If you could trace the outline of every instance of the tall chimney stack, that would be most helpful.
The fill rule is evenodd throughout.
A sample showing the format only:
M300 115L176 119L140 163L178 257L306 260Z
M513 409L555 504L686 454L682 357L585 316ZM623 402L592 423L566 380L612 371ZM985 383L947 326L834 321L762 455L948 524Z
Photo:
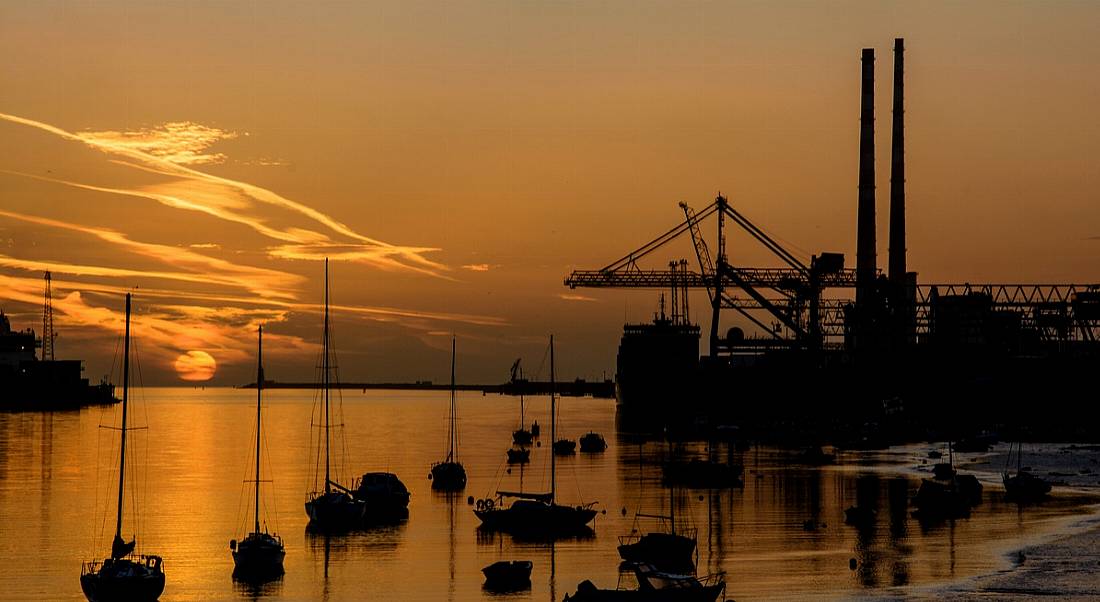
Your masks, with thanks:
M864 306L869 300L873 289L876 276L875 161L874 135L874 49L866 48L862 50L862 91L860 125L858 198L857 219L856 306Z
M905 179L904 146L904 123L903 64L904 42L903 38L896 38L894 46L894 72L891 181L890 182L890 210L888 276L891 282L897 285L905 284L906 277Z

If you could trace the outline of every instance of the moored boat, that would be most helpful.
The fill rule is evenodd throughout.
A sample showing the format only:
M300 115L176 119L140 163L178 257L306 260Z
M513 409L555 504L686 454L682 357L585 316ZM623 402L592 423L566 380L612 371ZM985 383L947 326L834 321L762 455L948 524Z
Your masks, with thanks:
M553 442L552 449L554 455L574 455L576 452L576 442L568 439L560 439Z
M385 522L407 518L408 514L408 506L411 495L407 488L396 474L387 472L371 472L365 474L358 480L358 484L354 494L355 498L365 503L366 507L365 519L368 523Z
M511 561L499 561L482 568L485 579L484 588L497 591L515 591L529 588L531 584L530 577L533 566L533 562L526 560L515 560Z
M586 453L597 453L605 451L608 446L604 438L600 434L590 431L584 435L579 439L580 451Z
M321 365L321 434L318 438L318 445L323 448L324 470L322 482L318 483L322 476L319 470L314 477L314 490L309 492L304 506L311 528L326 531L343 531L361 527L366 516L366 504L362 499L358 499L353 491L333 478L331 453L333 428L331 394L333 365L330 333L328 260L325 259L324 309Z
M498 491L495 497L478 500L474 511L483 528L521 534L552 538L562 536L583 535L592 531L587 525L596 517L595 503L584 503L572 507L556 503L556 469L555 454L551 453L550 486L549 493L533 493ZM553 336L550 340L551 408L551 441L556 437L556 407L554 355Z
M936 464L933 468L933 477L924 478L913 501L917 509L913 515L924 521L937 521L947 519L964 518L970 515L971 507L980 502L982 485L972 474L960 475L953 466L953 451L949 443L948 462Z
M126 448L127 432L134 429L128 425L131 295L127 292L125 304L125 325L123 371L122 413L120 432L119 473L116 513L116 529L113 537L110 557L103 560L82 563L80 581L83 592L90 602L151 602L157 600L164 590L165 580L162 558L156 555L135 554L136 538L128 542L122 538L126 463Z
M443 461L433 464L430 469L429 478L432 482L432 489L447 491L458 491L466 488L467 476L464 467L458 460L458 442L456 396L455 371L455 357L456 347L455 338L452 337L451 378L448 441L448 451Z
M650 565L640 563L633 566L638 585L637 589L602 589L587 580L580 583L575 593L564 597L564 602L715 602L725 591L725 573L717 573L701 577L663 572Z
M530 450L523 448L511 448L507 450L507 462L510 464L524 464L529 462L530 458Z
M1044 500L1048 495L1052 488L1051 484L1042 478L1035 475L1022 466L1022 443L1017 443L1017 463L1015 475L1010 473L1007 467L1002 474L1002 481L1005 488L1007 499L1022 504L1038 502ZM1006 464L1011 460L1012 452L1012 445L1010 442Z
M280 536L261 528L260 511L261 455L262 413L262 395L264 380L262 357L262 341L263 327L259 326L258 334L257 395L256 416L255 469L253 482L254 486L254 517L253 530L239 541L231 539L230 546L235 566L234 577L246 580L261 580L282 575L284 571L285 548Z

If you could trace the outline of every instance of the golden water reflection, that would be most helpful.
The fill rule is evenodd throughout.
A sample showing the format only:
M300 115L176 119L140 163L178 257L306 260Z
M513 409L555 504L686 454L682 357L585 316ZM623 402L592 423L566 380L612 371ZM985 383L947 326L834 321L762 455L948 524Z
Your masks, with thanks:
M700 573L726 572L729 598L841 596L929 586L1006 567L1006 553L1025 542L1061 530L1086 500L1063 495L1042 506L1022 509L1003 502L991 486L970 519L922 526L909 513L924 447L878 452L840 454L838 464L816 468L791 463L789 452L760 447L739 452L723 444L689 443L685 452L742 462L746 468L743 489L670 491L662 486L660 466L668 445L615 433L615 406L607 400L567 399L560 430L573 438L591 429L604 433L611 446L605 453L564 458L559 463L559 495L565 503L598 500L605 513L596 518L592 537L547 543L482 532L466 500L501 488L547 489L546 448L533 448L531 465L509 471L503 462L518 413L511 398L462 393L459 398L461 457L470 479L461 495L433 493L426 475L431 462L441 459L446 442L446 393L345 393L343 406L350 475L378 469L396 472L411 490L410 518L403 523L334 537L307 532L303 504L313 460L310 445L311 392L271 391L266 408L266 472L275 482L265 485L265 514L287 544L286 575L274 582L250 585L233 580L228 540L240 536L249 519L243 480L249 475L252 398L246 390L153 389L145 392L145 410L135 413L150 429L137 432L136 493L127 497L128 531L137 528L140 548L164 556L168 583L162 600L243 599L247 600L450 599L559 600L586 578L605 588L619 583L617 537L652 525L634 521L634 512L667 514L671 498L681 527L698 529ZM116 420L113 409L51 414L0 414L0 563L0 590L15 600L83 600L77 580L81 560L105 554L113 526L114 432L98 428ZM503 558L534 561L531 590L505 594L484 591L480 568ZM878 510L873 523L858 528L844 524L844 509L857 503ZM545 400L534 399L528 417L549 425Z

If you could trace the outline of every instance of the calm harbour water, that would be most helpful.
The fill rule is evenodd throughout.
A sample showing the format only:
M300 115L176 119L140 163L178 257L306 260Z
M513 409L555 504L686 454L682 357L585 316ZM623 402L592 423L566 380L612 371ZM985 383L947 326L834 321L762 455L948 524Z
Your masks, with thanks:
M565 398L559 429L573 439L591 429L603 433L611 446L604 454L581 454L558 462L559 499L565 503L597 500L606 513L595 519L595 538L543 544L481 533L466 498L520 486L520 470L507 474L503 456L518 420L518 399L469 393L459 394L460 457L470 476L465 493L449 497L431 492L427 469L445 454L447 392L345 391L343 405L348 477L375 470L395 471L411 490L410 519L402 525L329 538L307 534L303 504L313 466L310 419L315 393L308 391L272 391L265 394L266 483L265 504L269 524L283 537L287 550L285 577L259 589L239 585L231 579L233 564L227 543L250 525L244 481L250 474L254 390L168 388L139 391L133 420L135 452L124 533L133 533L136 502L139 549L163 556L168 583L162 600L475 600L480 599L559 600L585 578L607 588L619 582L617 537L631 532L634 511L667 514L670 494L660 484L660 460L667 452L663 442L643 443L616 431L614 401ZM1086 512L1084 494L1064 494L1041 506L1021 509L1001 501L990 467L984 499L971 518L923 529L902 504L916 490L927 445L840 455L838 464L814 469L789 462L787 452L759 447L739 454L719 444L713 453L745 462L745 488L729 490L686 490L677 495L677 516L699 533L699 573L726 571L728 599L905 596L1010 567L1010 551L1066 531ZM113 530L118 432L98 427L118 424L119 407L74 412L0 414L0 598L7 600L83 600L78 581L81 561L105 556ZM480 568L502 558L533 560L532 589L505 597L483 591ZM549 445L535 449L522 477L525 490L547 489ZM843 510L856 502L857 494L880 508L875 526L860 530L844 524ZM531 398L528 416L544 425L543 441L549 441L548 399ZM704 455L705 443L687 449Z

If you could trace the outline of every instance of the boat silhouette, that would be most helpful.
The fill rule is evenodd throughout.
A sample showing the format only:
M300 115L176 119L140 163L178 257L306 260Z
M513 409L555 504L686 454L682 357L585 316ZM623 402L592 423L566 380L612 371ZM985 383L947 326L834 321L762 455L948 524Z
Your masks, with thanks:
M112 544L110 557L103 560L82 563L80 581L83 592L90 602L147 602L157 600L164 590L165 580L162 557L155 555L135 555L136 538L128 542L123 539L122 534L126 448L127 432L134 429L128 425L131 294L127 292L125 300L125 320L123 376L122 413L120 432L119 475L116 514L116 527Z
M261 452L262 422L262 395L264 379L262 357L263 325L258 328L256 425L254 496L254 517L253 530L240 540L231 540L230 545L235 565L234 577L243 580L263 580L284 574L283 562L285 557L285 548L280 536L261 528L260 515Z
M527 534L552 538L562 536L579 535L591 531L587 526L596 516L595 503L591 503L569 506L556 503L556 469L555 454L551 453L551 487L548 493L532 493L504 491L497 491L496 497L477 500L474 512L484 528L520 534ZM550 340L551 426L551 439L554 440L556 433L556 406L554 354L553 335Z
M322 343L321 372L322 421L320 428L323 434L318 439L318 445L323 447L324 469L323 483L318 488L315 480L315 489L307 494L305 509L311 528L326 531L336 531L352 529L362 526L366 513L366 503L357 497L351 489L334 480L332 473L331 444L333 426L331 418L332 358L329 311L329 278L328 261L326 257L324 271L324 310Z
M456 348L455 338L452 336L451 375L448 444L448 450L444 460L431 466L429 478L432 482L433 489L448 491L458 491L465 488L467 480L466 472L463 466L458 460L458 438L456 420L455 358Z

